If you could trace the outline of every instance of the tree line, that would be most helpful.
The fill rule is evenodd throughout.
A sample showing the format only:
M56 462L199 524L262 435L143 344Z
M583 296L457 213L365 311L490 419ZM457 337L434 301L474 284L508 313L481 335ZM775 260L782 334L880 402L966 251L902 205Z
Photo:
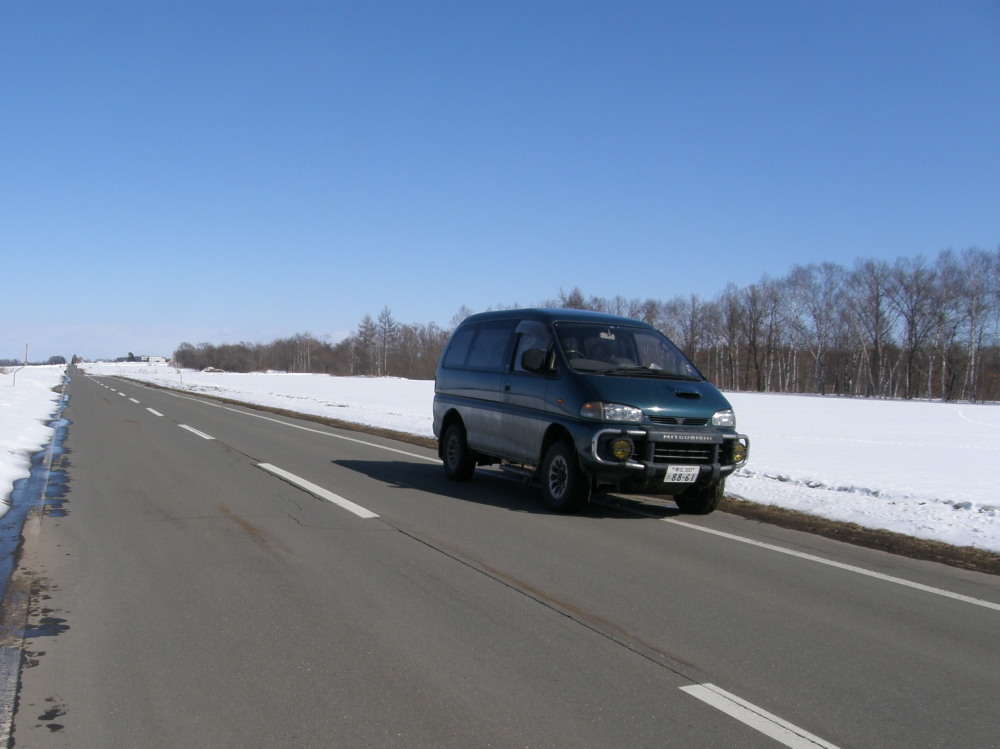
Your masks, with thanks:
M730 284L711 301L690 294L666 300L586 296L576 287L538 305L603 311L643 320L658 328L679 345L710 380L725 390L829 394L885 398L1000 401L1000 253L971 248L960 252L946 251L930 262L922 256L888 261L860 259L850 268L831 262L793 267L782 279L766 277L744 288ZM263 344L182 344L173 355L178 366L242 371L272 370L430 379L451 331L471 310L461 308L448 329L431 324L400 324L386 305L376 317L366 314L351 335L336 344L305 333Z
M320 339L309 333L301 333L267 343L200 344L182 343L173 354L173 361L178 366L202 370L208 368L232 372L277 371L352 376L394 376L412 379L433 379L438 359L448 340L452 329L443 329L435 324L402 324L395 320L389 308L385 306L376 319L367 313L353 333L335 344L326 337Z
M55 365L64 365L67 363L65 357L57 355L58 356L52 356L43 361L39 361L27 362L15 359L6 358L0 359L0 368L15 367L23 366L26 364L30 366Z

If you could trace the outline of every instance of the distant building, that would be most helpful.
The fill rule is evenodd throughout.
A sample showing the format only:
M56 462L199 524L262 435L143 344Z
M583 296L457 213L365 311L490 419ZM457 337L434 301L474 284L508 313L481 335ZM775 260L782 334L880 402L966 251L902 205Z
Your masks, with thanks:
M134 362L154 364L167 364L168 360L164 357L160 356L138 356L131 353L125 357L119 357L115 359L115 363Z

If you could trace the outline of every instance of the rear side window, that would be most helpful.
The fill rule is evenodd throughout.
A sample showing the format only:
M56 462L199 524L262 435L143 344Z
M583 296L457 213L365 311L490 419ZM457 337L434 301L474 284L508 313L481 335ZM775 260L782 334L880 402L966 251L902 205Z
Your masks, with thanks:
M475 334L475 330L474 326L467 326L454 334L446 352L443 363L445 367L454 368L458 368L463 367L473 340Z
M504 369L508 359L509 346L516 320L500 320L466 327L456 332L450 344L443 363L445 367L500 371Z

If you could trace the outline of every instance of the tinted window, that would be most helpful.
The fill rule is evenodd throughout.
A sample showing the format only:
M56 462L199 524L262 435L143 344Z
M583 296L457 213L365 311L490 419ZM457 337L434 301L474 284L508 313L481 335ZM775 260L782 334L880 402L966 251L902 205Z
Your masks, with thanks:
M508 348L516 320L503 320L466 326L455 333L445 356L444 363L445 367L500 371L504 369L507 359Z
M529 350L542 350L548 352L553 344L552 337L548 329L543 323L532 321L524 321L518 327L516 331L519 335L517 348L514 360L514 371L525 372L522 362L522 355Z
M506 354L516 320L507 320L490 323L485 323L479 326L466 362L467 367L473 369L502 370L506 363Z
M671 341L657 331L628 326L587 323L559 323L556 327L558 339L569 366L578 371L614 374L628 376L652 375L685 379L703 379L697 369Z
M453 335L444 358L443 366L455 368L464 366L475 331L473 325L459 330Z

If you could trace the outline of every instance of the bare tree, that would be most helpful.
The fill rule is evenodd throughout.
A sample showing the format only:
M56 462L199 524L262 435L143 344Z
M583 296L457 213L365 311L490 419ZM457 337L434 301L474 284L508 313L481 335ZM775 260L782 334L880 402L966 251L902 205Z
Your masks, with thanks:
M962 272L961 276L964 282L960 287L959 300L960 308L967 330L966 338L967 350L966 372L962 390L962 399L976 400L978 396L979 372L982 351L991 323L995 323L1000 269L1000 253L995 256L978 248L970 248L961 254L959 261Z
M744 382L746 386L763 393L770 389L780 325L780 298L777 285L766 277L760 281L737 293L739 344L746 350Z
M584 310L591 308L587 302L579 287L575 287L567 294L560 289L558 301L554 306L562 308Z
M923 257L913 259L899 258L891 270L891 283L888 290L890 303L903 323L903 354L905 359L903 397L907 399L913 398L920 390L915 371L918 360L923 357L925 344L932 336L935 323L934 308L939 295L939 291L935 272L927 266Z
M452 318L450 325L452 329L457 328L460 323L473 314L473 310L468 307L463 304Z
M378 358L377 349L378 331L377 326L370 314L365 314L354 337L354 357L356 374L378 375Z
M730 283L722 294L717 304L716 344L719 350L718 382L723 383L719 386L734 389L746 388L745 383L741 382L739 375L741 356L741 328L742 304L740 298L740 292L734 284Z
M396 343L399 332L399 324L394 320L389 306L384 306L379 314L376 326L376 336L378 352L377 374L381 376L388 375L389 371L388 365L390 352Z
M889 304L889 293L891 282L889 266L883 261L867 260L859 262L855 270L849 277L847 285L851 299L851 318L857 339L858 349L862 356L864 371L865 395L869 397L885 397L889 390L889 381L886 370L886 347L891 341L895 315Z
M826 393L826 369L828 353L833 350L842 318L838 307L843 297L844 272L841 267L831 263L825 263L821 265L797 266L793 268L789 278L790 303L794 309L797 330L805 347L811 355L813 364L812 391L822 394Z
M655 325L678 345L693 361L697 361L702 349L708 345L710 331L704 319L706 306L695 293L684 297L676 297L660 306Z

